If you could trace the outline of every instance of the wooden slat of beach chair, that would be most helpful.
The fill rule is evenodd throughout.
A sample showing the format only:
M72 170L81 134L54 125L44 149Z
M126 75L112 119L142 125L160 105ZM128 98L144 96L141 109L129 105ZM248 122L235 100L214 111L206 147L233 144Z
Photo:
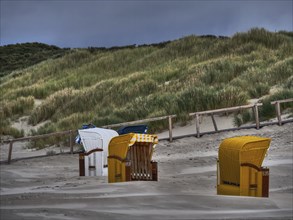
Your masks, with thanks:
M137 177L137 163L136 152L136 148L134 144L132 147L132 149L131 147L133 158L132 156L133 168L133 172L132 170L133 176L134 181Z
M139 167L138 172L139 180L142 180L142 160L143 160L141 152L141 145L138 145L137 151L138 165L138 169Z
M149 144L147 150L147 164L149 179L150 181L152 178L152 171L151 158L152 144Z
M140 177L142 181L144 179L144 175L142 174L144 174L143 165L144 158L143 157L143 147L141 144L139 148L140 162L139 160L140 168Z
M148 143L145 147L145 159L146 157L145 161L146 175L148 181L150 179L150 175L149 164L150 164L149 157L149 145Z
M140 153L139 151L140 155L140 169L141 179L144 180L144 161L145 157L144 159L143 148L144 148L142 144L140 146Z
M147 180L148 179L148 175L147 162L147 145L144 145L143 148L144 162L144 179Z
M141 163L142 159L141 150L141 145L138 145L137 150L138 165L138 169L139 167L138 171L138 175L140 180L142 180L142 168Z
M138 177L138 171L137 173L138 168L137 159L137 155L136 150L137 152L136 145L136 144L132 146L133 150L132 148L133 152L133 156L132 160L134 164L134 169L133 171L134 175L134 179L135 181Z
M149 177L151 177L150 162L150 156L149 152L150 144L149 142L146 147L146 162L147 176L148 180L152 179Z
M148 143L135 143L130 149L129 156L130 154L131 166L131 179L134 180L152 180L152 169L151 158L150 158L152 154L152 144Z
M146 160L145 149L145 145L142 145L141 148L142 162L141 160L142 170L142 176L145 181L146 179Z
M153 171L152 166L152 160L153 148L153 144L150 144L149 149L149 162L150 176L151 181L153 176L153 172L152 169Z
M138 166L137 173L138 179L141 180L141 169L140 160L141 162L140 148L139 143L136 148L136 152L137 162L137 168Z
M140 158L139 157L139 152L138 145L136 145L134 149L135 149L134 153L135 151L135 156L136 170L135 169L136 176L136 180L139 180L140 179L139 170L140 170L139 163Z
M141 155L141 159L142 157L141 162L141 169L143 180L146 180L146 175L145 160L145 148L144 143L141 147L141 153L140 151Z
M149 179L152 180L152 168L151 161L151 157L152 153L151 155L152 149L152 143L150 143L148 147L148 165L149 175Z
M135 165L132 160L133 156L133 148L131 147L129 152L129 156L128 160L132 161L130 162L131 164L130 163L131 167L131 171L130 176L131 174L131 181L134 177L134 172L133 174L134 166Z
M130 167L131 175L130 173L131 177L131 181L132 180L134 175L133 172L134 168L134 164L132 159L133 157L133 155L132 146L129 151L129 155L128 159L130 162L131 169Z

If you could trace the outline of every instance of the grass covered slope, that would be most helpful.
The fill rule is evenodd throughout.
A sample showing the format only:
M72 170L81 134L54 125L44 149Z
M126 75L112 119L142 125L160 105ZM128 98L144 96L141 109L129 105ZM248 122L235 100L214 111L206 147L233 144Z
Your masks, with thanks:
M262 29L252 29L245 33L238 33L230 38L188 36L162 45L148 45L109 49L76 49L57 59L50 59L12 74L2 79L0 87L2 94L0 102L2 107L1 116L1 131L5 134L5 127L9 126L10 120L25 115L29 115L29 122L34 125L49 120L47 124L40 129L39 133L80 128L83 123L91 122L99 126L109 124L171 114L179 114L184 118L185 114L191 112L246 104L248 99L269 95L273 87L275 91L274 98L292 98L293 52L293 38L291 32L272 33ZM35 99L40 99L43 103L36 108L34 104Z
M62 49L56 46L53 46L40 43L24 43L22 44L11 45L1 46L0 49L0 77L7 75L13 71L22 69L33 65L50 58L57 58L63 56L69 49Z

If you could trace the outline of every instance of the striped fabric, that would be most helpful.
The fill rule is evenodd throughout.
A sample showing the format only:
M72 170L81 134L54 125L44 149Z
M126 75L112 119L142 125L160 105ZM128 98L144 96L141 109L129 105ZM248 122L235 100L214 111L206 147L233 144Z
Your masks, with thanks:
M129 143L129 146L135 145L133 144L136 142L153 143L153 147L154 149L157 143L158 143L158 139L157 135L143 134L133 134L133 136Z

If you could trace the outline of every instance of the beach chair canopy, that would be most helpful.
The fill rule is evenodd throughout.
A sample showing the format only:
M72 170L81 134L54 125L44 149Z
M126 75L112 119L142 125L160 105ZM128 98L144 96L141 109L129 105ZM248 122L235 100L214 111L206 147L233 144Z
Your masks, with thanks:
M121 135L131 133L145 134L147 133L147 129L148 129L147 125L134 125L130 126L126 126L122 127L117 130L118 134Z
M82 124L82 129L84 129L95 128L96 126L92 124L84 124L83 126ZM78 134L75 139L75 143L80 144L81 144L81 139L79 134Z
M235 137L226 139L220 144L219 151L219 161L220 175L222 180L228 182L232 183L239 184L240 180L240 166L245 164L251 166L255 167L256 169L260 169L265 156L270 144L271 140L270 138L266 138L253 136L243 136L239 137Z
M129 151L130 147L134 145L136 143L153 143L152 148L153 150L158 142L158 139L156 135L142 134L129 133L129 134L122 135L112 138L112 139L109 144L109 155L114 156L116 156L122 159L126 159L128 151Z
M84 129L78 130L79 135L85 152L89 152L91 150L96 148L100 148L103 149L104 161L104 165L108 164L107 163L108 150L108 146L110 141L113 137L118 136L118 134L115 130L99 128L91 128L87 129Z

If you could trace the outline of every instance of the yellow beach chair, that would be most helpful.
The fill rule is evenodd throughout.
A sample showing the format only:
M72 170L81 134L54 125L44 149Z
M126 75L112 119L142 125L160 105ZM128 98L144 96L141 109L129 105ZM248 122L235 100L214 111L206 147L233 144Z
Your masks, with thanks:
M157 181L158 177L157 172L157 162L152 161L152 157L153 151L158 141L157 135L141 134L130 133L128 134L122 135L115 137L110 141L109 145L108 154L109 152L108 161L108 183L119 182L132 181L136 180L153 181Z
M217 178L217 195L224 195L251 196L258 197L269 197L269 169L261 166L272 139L267 138L252 136L242 136L240 137L236 137L225 139L220 145L218 155Z

